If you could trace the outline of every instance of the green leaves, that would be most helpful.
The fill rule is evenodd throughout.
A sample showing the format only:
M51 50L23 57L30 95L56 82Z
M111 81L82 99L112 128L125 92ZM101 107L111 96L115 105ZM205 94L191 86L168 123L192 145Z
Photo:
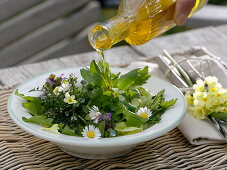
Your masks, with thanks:
M46 118L48 117L41 115L43 116L34 116L28 119L24 117L22 117L22 120L26 122L35 123L45 127L50 127L54 124L52 124L53 119L49 118Z
M216 119L220 120L223 119L227 119L227 113L221 112L214 112L210 114L210 115Z
M115 130L117 131L117 134L121 136L122 135L127 135L137 133L143 131L142 125L141 127L132 127L134 126L130 127L126 126L127 125L123 122L120 123L115 126Z
M129 72L125 74L120 76L117 86L120 89L125 90L129 88L129 87L138 86L136 85L141 85L145 84L148 79L151 76L148 73L148 67L143 68L145 69L136 69Z
M28 96L24 96L24 95L19 93L18 89L16 89L15 94L15 95L20 97L26 100L31 102L37 100L37 98L36 97Z
M141 127L146 121L147 123L147 119L145 119L133 113L127 112L125 114L126 124L128 127L132 126L137 127Z
M166 109L167 109L172 106L177 102L177 99L171 99L173 100L166 101L162 101L160 106Z
M43 112L43 108L41 104L41 101L40 100L36 100L36 101L24 103L22 105L28 112L34 116L37 116L42 114Z
M70 129L68 125L66 125L62 130L62 134L70 135L71 136L77 136L74 130Z
M42 115L42 114L44 110L44 109L41 102L40 98L28 96L24 96L23 94L19 94L18 90L15 91L15 95L16 95L28 101L28 102L23 103L22 105L31 115L36 116Z
M116 109L116 113L122 113L124 115L123 120L125 119L125 123L127 126L128 127L132 126L135 127L140 127L148 120L146 119L145 119L128 110L128 108L126 108L126 106L122 104L119 104L119 107L117 111Z
M105 134L105 121L102 121L98 126L99 129L102 135L103 138Z
M119 75L113 74L111 73L109 68L109 64L104 62L105 61L99 61L98 66L94 60L90 63L90 68L84 68L80 69L82 77L89 83L93 85L101 88L110 89L117 87L120 89L125 90L131 87L144 84L150 76L148 73L148 67L146 67L142 69L136 69L129 72L125 74L120 76L118 79Z
M80 70L81 74L82 77L89 83L93 85L98 87L107 89L112 88L112 85L110 79L111 75L110 73L109 66L108 64L103 62L99 62L99 67L94 60L93 60L90 65L90 68L83 68Z

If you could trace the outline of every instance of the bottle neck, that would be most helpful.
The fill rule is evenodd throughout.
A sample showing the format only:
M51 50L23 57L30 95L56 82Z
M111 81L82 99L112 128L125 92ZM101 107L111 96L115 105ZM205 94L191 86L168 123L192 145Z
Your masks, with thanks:
M97 25L90 31L89 35L89 39L91 46L97 50L102 50L100 51L106 50L110 48L115 44L125 39L129 34L129 30L130 26L135 19L132 18L134 17L121 15L120 14L118 15L103 23L104 24Z

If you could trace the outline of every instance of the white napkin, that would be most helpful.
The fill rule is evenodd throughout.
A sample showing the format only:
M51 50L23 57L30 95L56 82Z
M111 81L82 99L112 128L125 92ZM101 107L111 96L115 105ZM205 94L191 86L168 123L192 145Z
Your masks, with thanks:
M186 116L178 127L178 128L191 144L200 145L200 144L217 143L221 143L226 142L224 139L215 128L209 121L210 120L198 120L196 119L188 113L186 113ZM220 81L224 87L227 87L227 73L222 71L226 69L219 63L215 60L211 60L209 61L212 66L212 67L209 72L211 72L207 75L214 75L219 78ZM152 75L163 78L164 76L162 75L164 75L159 68L158 64L147 62L142 62L138 61L140 62L133 62L127 67L131 69L140 68L147 66L149 67L149 73ZM227 126L223 127L226 131L227 133ZM195 63L192 64L195 65ZM196 66L199 67L199 65Z
M203 144L218 143L224 143L225 141L223 137L218 132L215 128L209 121L210 120L199 120L190 115L191 114L186 113L185 117L181 123L178 127L178 128L191 144L199 145ZM227 128L226 126L222 126L225 130L227 133Z

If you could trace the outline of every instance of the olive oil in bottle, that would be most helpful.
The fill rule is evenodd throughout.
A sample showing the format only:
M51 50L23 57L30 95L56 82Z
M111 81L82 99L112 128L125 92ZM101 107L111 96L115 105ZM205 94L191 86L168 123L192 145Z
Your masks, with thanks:
M176 25L173 20L176 2L176 0L122 0L117 15L109 20L100 25L96 25L90 32L88 37L90 42L91 46L97 50L106 50L110 48L119 41L124 40L132 45L140 45L145 43L155 37L163 33ZM196 3L189 17L201 8L207 3L207 0L196 0Z

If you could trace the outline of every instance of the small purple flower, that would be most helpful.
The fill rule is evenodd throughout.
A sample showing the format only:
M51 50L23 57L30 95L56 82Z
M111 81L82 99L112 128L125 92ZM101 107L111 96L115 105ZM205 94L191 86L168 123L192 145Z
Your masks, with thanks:
M50 86L53 86L54 84L53 80L48 78L46 80L47 84L48 82Z
M61 74L60 79L62 80L66 80L66 77L62 77L65 75L63 74Z
M112 116L112 114L110 113L106 113L106 120L110 120Z
M103 114L98 114L98 120L103 120L104 119L102 115Z

